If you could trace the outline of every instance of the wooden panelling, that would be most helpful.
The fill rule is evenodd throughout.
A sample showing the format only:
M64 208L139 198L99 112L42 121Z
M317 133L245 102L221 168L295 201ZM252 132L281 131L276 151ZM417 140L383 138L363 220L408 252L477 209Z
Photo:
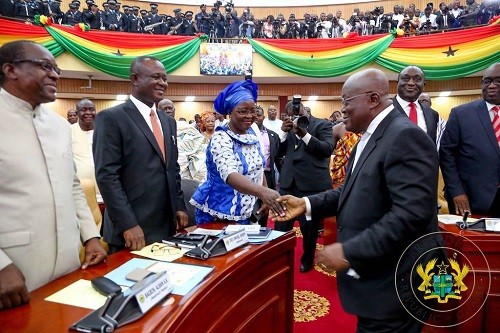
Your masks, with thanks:
M451 108L481 98L481 95L465 95L467 96L445 97L432 97L432 107L438 111L443 119L447 119ZM176 110L175 119L183 117L189 120L194 119L194 115L203 113L205 111L213 110L213 102L204 101L206 102L174 102ZM320 101L304 101L304 105L310 107L314 116L321 118L328 118L332 112L341 109L341 104L339 100ZM74 109L76 104L79 99L59 99L51 103L46 106L64 117L69 109ZM98 112L123 102L114 100L105 100L93 99L94 103ZM263 107L267 115L267 110L270 105L278 106L277 100L267 101L262 100L257 103Z
M340 96L343 83L338 83L282 84L259 84L259 96L275 96L277 101L277 96L292 96L293 94L325 96ZM91 95L96 94L110 95L127 94L130 92L130 83L125 81L104 81L92 80L92 89L83 88L88 84L88 80L68 79L63 79L59 80L58 89L58 93L70 93L87 94ZM185 96L189 95L202 96L210 96L215 97L220 91L226 87L226 84L208 84L186 83L170 83L167 89L167 94L171 96ZM443 81L427 81L425 88L426 92L473 90L480 88L480 77L473 77L471 78L466 78ZM396 93L397 86L395 81L390 81L390 93Z

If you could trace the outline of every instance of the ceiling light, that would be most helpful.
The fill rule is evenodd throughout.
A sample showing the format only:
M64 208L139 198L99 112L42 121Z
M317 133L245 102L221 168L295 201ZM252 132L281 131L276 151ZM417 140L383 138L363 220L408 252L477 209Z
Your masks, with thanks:
M439 93L439 97L446 97L450 96L452 92L450 91L444 91Z
M195 100L195 96L186 96L185 98L185 102L193 102Z
M318 96L316 95L312 95L308 97L308 101L316 101L318 98Z
M120 95L116 95L116 100L119 101L123 101L127 100L128 96L129 95L122 94L118 94Z

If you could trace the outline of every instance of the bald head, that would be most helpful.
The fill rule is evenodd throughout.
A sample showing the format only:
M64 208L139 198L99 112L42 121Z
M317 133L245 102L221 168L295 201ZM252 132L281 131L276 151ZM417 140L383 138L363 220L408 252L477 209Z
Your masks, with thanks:
M500 104L500 85L497 83L500 78L500 63L495 63L487 68L484 73L482 80L482 91L484 100L492 104L496 104L496 105Z
M162 99L158 104L158 110L162 110L163 111L168 115L172 117L176 116L175 115L175 109L174 105L172 101L168 99Z
M371 122L379 113L392 104L392 102L389 98L389 83L385 74L381 71L377 69L367 69L350 76L346 81L342 89L342 102L343 106L342 111L344 114L346 129L356 133L364 132L368 127Z
M344 89L353 90L357 94L369 91L377 92L381 96L385 96L389 94L389 83L387 78L385 74L381 71L377 69L367 69L356 73L348 78L345 83L342 90L344 93Z

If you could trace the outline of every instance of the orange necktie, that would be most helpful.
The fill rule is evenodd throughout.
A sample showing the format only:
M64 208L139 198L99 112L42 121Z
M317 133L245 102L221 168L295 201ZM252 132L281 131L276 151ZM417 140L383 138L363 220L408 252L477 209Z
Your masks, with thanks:
M410 119L413 123L418 125L417 115L417 111L416 106L414 102L411 102L410 104L410 108L409 117Z
M499 113L500 109L498 106L496 106L491 109L493 111L494 115L493 120L492 118L493 129L499 145L500 147L500 117Z
M154 110L151 110L150 114L150 118L152 126L154 136L159 146L162 153L162 155L165 161L165 148L163 135L160 128L159 123L156 117L156 114Z

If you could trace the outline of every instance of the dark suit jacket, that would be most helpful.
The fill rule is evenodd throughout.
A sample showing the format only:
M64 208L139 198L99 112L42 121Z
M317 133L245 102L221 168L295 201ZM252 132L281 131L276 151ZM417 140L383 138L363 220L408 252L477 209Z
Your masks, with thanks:
M167 164L163 159L161 152L153 133L131 100L122 104L103 111L97 114L94 125L93 151L96 171L96 180L106 206L103 227L104 239L110 244L124 246L123 232L139 224L143 230L147 244L161 240L165 237L174 233L176 229L175 218L176 211L185 209L177 160L178 154L176 143L176 124L174 119L166 116L163 112L157 112L163 131L167 160Z
M302 140L298 140L293 130L287 133L286 140L280 144L280 149L279 156L284 156L284 162L281 170L280 183L280 188L286 190L292 186L293 181L295 181L295 187L301 191L323 191L331 188L331 180L329 172L329 160L333 151L333 135L331 123L327 121L310 116L308 130L312 137L307 145Z
M310 201L313 218L337 215L338 241L343 244L344 253L351 266L360 276L359 280L349 276L345 272L337 274L339 294L344 309L359 316L381 320L407 315L397 296L394 277L396 265L405 248L414 240L424 234L438 230L436 211L438 167L438 159L435 146L428 136L397 110L392 110L380 124L372 135L360 156L353 173L352 166L354 158L350 160L348 174L345 183L339 188L308 197ZM398 275L409 276L409 270L398 271ZM351 156L356 156L357 145Z
M500 181L500 149L494 133L492 124L485 101L481 99L456 107L452 109L441 140L440 155L440 161L445 187L445 193L448 200L465 193L468 197L471 209L474 214L487 214L496 194Z
M431 108L426 107L419 103L420 106L423 111L424 118L426 125L427 129L427 133L431 138L436 145L437 129L439 121L439 116L438 112ZM399 103L395 97L393 100L393 106L402 113L406 115L406 114L403 108Z
M276 179L274 169L275 165L279 169L278 165L276 165L277 160L277 156L279 152L280 139L278 134L275 132L271 130L266 128L267 134L269 138L270 148L270 166L271 170L269 178L270 180L271 181L267 184L269 188L275 189L276 187Z

